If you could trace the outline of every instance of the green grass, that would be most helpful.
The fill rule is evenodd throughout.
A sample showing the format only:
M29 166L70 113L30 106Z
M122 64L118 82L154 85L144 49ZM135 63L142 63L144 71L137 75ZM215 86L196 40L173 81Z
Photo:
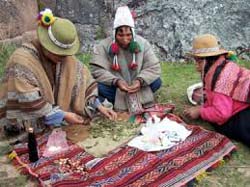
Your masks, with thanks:
M92 57L90 53L83 53L85 54L81 53L79 54L77 54L76 57L84 64L88 67L89 67L89 63Z
M162 75L161 77L163 81L163 86L158 95L158 101L161 102L168 102L172 103L172 102L177 105L177 110L182 109L187 103L186 90L187 86L201 81L199 79L199 74L195 72L195 70L193 66L193 64L189 64L169 63L161 63L162 71Z
M6 64L9 57L13 52L16 48L14 45L0 45L0 77L2 76L5 65Z

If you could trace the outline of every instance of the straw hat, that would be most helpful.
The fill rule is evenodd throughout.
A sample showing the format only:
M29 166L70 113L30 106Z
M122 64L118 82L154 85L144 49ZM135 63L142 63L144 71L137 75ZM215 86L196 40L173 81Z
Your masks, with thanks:
M39 40L42 46L49 51L54 54L61 55L73 55L77 53L79 49L80 45L76 29L74 25L70 20L57 17L53 17L53 16L52 12L48 9L44 10L46 11L40 12L40 13L38 17L39 23L40 23L37 29L37 32Z
M201 35L194 38L193 42L193 46L191 52L187 53L190 55L194 57L206 57L215 56L228 53L228 51L220 48L219 43L217 39L214 35L210 34L203 34L205 35Z

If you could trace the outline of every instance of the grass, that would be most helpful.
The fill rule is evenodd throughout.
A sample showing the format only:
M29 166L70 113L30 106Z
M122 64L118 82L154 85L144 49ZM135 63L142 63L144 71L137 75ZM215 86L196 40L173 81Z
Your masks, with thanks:
M194 63L161 63L162 69L162 74L163 86L157 94L157 98L158 102L166 103L167 102L176 104L175 114L182 116L182 112L185 107L190 106L187 99L186 92L186 88L192 84L200 81L200 76L195 70ZM206 187L214 186L218 187L223 186L227 187L234 186L249 186L250 182L250 149L238 142L233 142L238 146L238 150L226 164L218 168L207 174L207 176L196 185L202 187ZM4 65L8 58L15 48L14 46L0 46L0 76L2 76L3 70ZM77 58L85 63L83 64L88 64L91 58L91 54L79 54ZM209 124L202 121L201 120L191 121L186 120L187 123L194 124L199 124L205 128L212 129L212 128ZM250 63L242 61L238 63L243 66L250 67Z
M88 67L89 67L89 63L92 57L90 53L84 53L86 54L81 53L79 54L77 54L76 57L84 64Z
M176 111L178 111L184 107L187 103L186 94L186 90L187 86L195 83L199 82L199 77L198 73L196 73L192 64L167 63L161 63L162 71L162 75L161 77L163 81L163 86L158 95L159 102L168 102L172 103L172 102L178 106Z
M16 48L14 45L0 45L0 77L2 76L5 65L6 64L9 57L13 52Z

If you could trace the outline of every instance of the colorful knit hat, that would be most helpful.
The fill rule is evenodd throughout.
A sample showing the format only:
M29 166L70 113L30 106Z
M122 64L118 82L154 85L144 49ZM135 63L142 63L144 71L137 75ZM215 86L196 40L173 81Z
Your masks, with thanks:
M129 50L132 54L133 56L132 62L129 64L129 68L133 70L135 70L137 67L138 66L136 62L135 55L135 54L140 52L141 51L140 46L136 41L136 37L134 28L135 26L134 19L128 7L126 6L122 6L117 9L115 16L113 30L113 39L112 43L110 47L110 51L114 56L112 65L112 69L116 71L120 71L120 67L119 65L117 56L119 52L119 45L117 44L115 39L116 29L122 26L129 26L131 29L133 37L133 39L130 43L129 46Z
M42 46L49 51L54 54L59 55L73 55L78 52L80 45L80 43L78 37L77 31L74 25L71 21L67 19L63 19L58 17L54 17L52 11L49 9L45 9L45 10L40 12L37 18L38 20L38 25L39 23L37 30L38 38Z

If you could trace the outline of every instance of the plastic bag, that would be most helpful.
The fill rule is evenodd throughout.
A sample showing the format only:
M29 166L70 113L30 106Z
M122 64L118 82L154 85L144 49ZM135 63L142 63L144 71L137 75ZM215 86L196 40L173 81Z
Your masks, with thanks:
M69 147L66 138L66 134L61 128L57 128L53 130L48 139L45 150L44 149L43 156L45 157L49 157L59 153L61 153L68 150Z

